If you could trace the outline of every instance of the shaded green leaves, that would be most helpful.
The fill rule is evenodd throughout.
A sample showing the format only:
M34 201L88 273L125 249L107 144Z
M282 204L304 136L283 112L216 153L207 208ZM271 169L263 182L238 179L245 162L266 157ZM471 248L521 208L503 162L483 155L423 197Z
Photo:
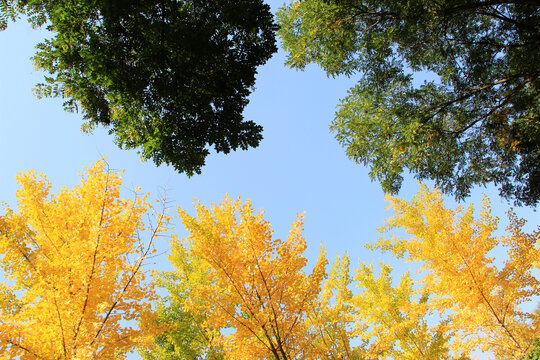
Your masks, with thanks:
M370 166L372 179L380 181L384 190L393 194L400 189L403 171L408 170L418 178L435 180L437 186L461 199L467 196L474 185L497 184L502 196L519 204L535 205L540 198L540 172L539 91L540 10L536 5L522 2L500 4L486 3L471 3L458 0L437 2L418 0L403 3L391 1L308 0L293 2L279 10L278 19L281 28L279 32L288 55L287 65L301 69L309 63L317 63L330 75L362 76L358 83L341 103L331 128L351 159ZM427 74L430 81L421 83L418 78Z
M144 159L151 159L157 164L166 163L189 175L200 172L210 147L223 153L257 146L262 137L262 128L251 121L244 119L242 113L255 82L256 67L265 63L276 50L274 34L276 28L269 7L258 0L179 1L175 0L149 1L62 1L26 3L25 12L46 14L49 28L56 36L41 43L34 58L35 66L52 74L36 88L38 95L48 97L62 97L66 99L65 107L69 110L82 110L88 129L100 124L108 127L121 148L137 148ZM40 18L31 18L35 25L42 25Z

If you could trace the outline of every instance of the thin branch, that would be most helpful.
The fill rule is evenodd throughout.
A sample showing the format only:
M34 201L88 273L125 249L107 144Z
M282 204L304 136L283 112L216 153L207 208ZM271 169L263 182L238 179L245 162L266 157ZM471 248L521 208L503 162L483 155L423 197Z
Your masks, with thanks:
M261 327L265 333L265 335L268 341L269 341L269 345L265 343L263 339L250 327L238 318L234 312L231 313L228 309L219 302L218 301L215 305L219 307L230 316L233 320L237 322L243 327L249 331L269 350L273 352L274 346L271 340L271 338L265 328L265 324L262 324Z
M525 73L521 73L509 76L503 79L472 89L453 99L443 103L434 105L430 107L427 111L433 110L439 108L436 112L429 116L423 119L422 122L426 123L441 113L447 108L455 103L465 100L478 93L488 89L508 82L514 79L528 76L530 77L525 80L524 84L534 81L534 76L538 74L540 70L534 70L536 71Z
M512 90L512 92L504 97L504 100L497 105L491 108L488 113L480 117L463 127L459 129L446 132L451 134L458 135L466 131L471 128L479 122L487 119L494 113L509 103L513 95L528 83L532 81L532 78L530 78L525 81L519 84L516 88Z
M271 351L274 355L276 359L276 360L280 360L279 353L277 349L275 347L273 343L273 342L270 341ZM263 325L262 328L265 333L265 334L268 340L270 337L265 327L265 325Z
M468 257L461 253L456 246L454 242L451 243L456 251L454 252L459 255L463 262L475 286L479 292L484 302L488 307L490 311L495 318L499 324L505 331L514 343L517 345L518 349L523 351L521 345L513 335L507 327L507 326L503 320L501 320L491 303L486 297L482 288L478 283L474 274L469 264Z
M6 339L6 342L11 345L16 347L34 356L39 359L45 359L45 358L39 355L28 348L10 339Z
M134 277L138 274L143 262L146 258L147 254L151 251L154 239L158 236L162 226L165 216L163 212L159 218L156 228L153 231L150 237L149 243L144 253L140 257L135 269L131 274L127 282L120 293L115 300L109 309L99 328L94 337L90 343L90 347L94 343L99 336L113 311L118 303L129 287Z
M527 24L521 23L515 20L500 14L493 13L489 12L482 11L477 14L495 18L504 22L507 22L519 28L520 27L536 32L537 31L535 27L533 26L528 26Z
M55 308L57 314L60 327L62 336L62 342L64 355L64 359L67 359L67 352L65 339L65 335L63 326L62 321L62 317L61 317L59 308L57 303L56 296L55 294L54 298L54 302Z
M245 306L248 312L259 325L262 329L269 344L266 344L264 340L250 327L246 324L238 319L235 313L231 314L227 309L218 302L217 305L221 307L225 312L246 329L252 333L263 345L273 353L277 360L280 360L276 349L271 337L266 328L266 323L262 323L251 308L251 307L245 298L243 293L238 287L232 276L217 260L212 257L205 259L214 265L214 267L218 269L226 275L233 287L235 291L238 295Z
M101 207L100 220L98 226L98 231L93 255L92 264L87 285L86 290L85 298L80 318L75 330L75 333L73 337L73 350L74 356L76 353L77 346L76 341L78 336L86 310L88 303L90 292L91 283L94 275L97 259L97 255L100 239L101 232L101 228L103 223L105 208L107 191L108 191L110 173L107 173L107 176L104 190L104 194Z
M278 317L273 303L272 296L271 292L265 277L263 273L258 259L255 253L254 245L251 237L247 236L249 241L252 249L254 259L260 276L269 299L270 308L273 314L275 328L274 332L277 340L279 349L284 359L287 360L287 356L284 352L282 345L283 343L281 337L277 320Z
M430 13L439 14L445 16L464 11L471 10L488 7L495 5L517 5L515 4L538 6L540 2L533 0L487 0L489 1L471 2L464 5L458 6L451 8L444 8L439 10L433 9L429 9L426 11Z

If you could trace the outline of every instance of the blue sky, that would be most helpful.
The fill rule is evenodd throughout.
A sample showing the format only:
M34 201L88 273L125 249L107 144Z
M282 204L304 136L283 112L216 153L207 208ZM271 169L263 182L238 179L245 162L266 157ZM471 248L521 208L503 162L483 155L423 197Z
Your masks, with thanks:
M284 55L281 51L259 70L256 87L244 116L264 127L264 139L258 148L224 155L215 153L209 156L202 174L189 178L165 166L157 167L151 162L141 162L136 151L119 150L105 128L98 128L91 136L80 132L81 115L64 113L60 100L49 99L37 100L30 89L42 79L43 74L33 69L30 59L34 52L34 45L46 36L46 32L33 30L25 21L19 21L0 34L0 200L15 206L15 173L31 169L45 173L56 188L78 183L78 171L105 155L112 169L126 169L124 184L126 191L138 186L157 197L166 188L166 196L175 209L178 205L192 212L193 197L205 204L221 201L225 194L251 199L255 207L263 209L278 237L286 236L297 212L305 213L305 236L308 242L308 258L314 261L322 243L325 247L331 260L338 253L349 252L354 265L359 261L376 263L381 259L391 259L365 249L364 245L377 239L376 230L390 214L385 211L386 203L379 184L370 182L367 168L348 160L343 150L328 129L339 100L354 83L356 78L329 79L316 66L299 73L284 66ZM497 197L493 188L475 190L468 202L480 203L482 192L491 196L494 213L504 219L508 204ZM529 220L529 228L538 226L540 218L531 208L516 209L519 215ZM418 189L416 180L409 176L404 183L400 196L410 198ZM162 270L170 268L165 254L156 259L155 268ZM161 251L167 251L168 245L165 240L157 245ZM275 12L282 1L269 1ZM185 234L181 224L177 223L178 233ZM393 262L400 272L406 266ZM450 198L448 204L456 204Z

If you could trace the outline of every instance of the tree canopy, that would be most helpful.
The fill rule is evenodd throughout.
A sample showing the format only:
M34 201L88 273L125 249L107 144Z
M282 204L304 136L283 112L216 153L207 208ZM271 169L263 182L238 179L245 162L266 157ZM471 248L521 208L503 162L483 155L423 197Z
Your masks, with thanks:
M214 1L192 0L186 1L170 0L110 1L104 0L82 1L2 0L0 24L5 28L8 19L15 19L20 12L26 14L34 26L45 25L54 35L37 46L37 53L33 59L36 67L50 73L36 90L38 96L66 98L64 105L67 110L82 110L86 122L84 128L91 129L98 125L107 126L121 148L138 148L144 159L151 159L157 164L166 163L189 175L200 172L211 147L220 152L256 147L262 138L262 127L249 120L244 120L242 113L255 82L256 68L267 61L275 51L275 27L269 6L258 0L218 0Z
M402 2L387 0L302 0L284 6L278 13L279 32L288 55L287 64L300 70L310 63L318 63L330 76L359 74L360 79L341 102L331 128L351 159L369 165L371 178L379 181L386 192L395 193L400 189L404 171L408 170L419 179L431 179L446 193L452 193L459 199L466 197L473 186L492 183L498 186L502 196L519 204L534 205L540 200L540 122L539 118L540 10L538 0L488 1L444 0L440 1L417 0Z
M393 277L390 265L381 264L378 276L372 266L361 264L352 275L349 255L338 256L328 273L326 256L321 252L310 276L304 273L306 242L302 235L302 217L295 222L286 240L276 239L262 213L254 211L251 203L225 198L221 205L212 205L209 209L197 203L195 216L179 211L189 236L183 241L173 236L171 261L175 271L160 273L161 282L170 294L158 309L159 324L170 328L147 351L147 359L169 359L181 355L196 358L184 349L197 347L202 355L217 359L426 359L466 359L477 350L492 354L495 359L517 359L533 354L539 334L539 313L522 310L521 304L529 302L540 294L540 284L536 273L540 251L535 244L540 228L527 234L523 229L526 222L510 213L507 234L497 235L498 219L492 216L488 199L484 201L480 217L475 217L473 208L446 209L440 192L423 187L411 201L389 197L394 214L379 231L389 234L368 247L381 249L422 265L415 277L406 272L398 283ZM506 259L502 266L491 255L494 249Z
M172 233L170 260L173 270L151 274L156 281L146 282L143 266L153 252L153 241L168 231L170 216L157 212L154 227L145 226L141 218L152 208L144 196L134 195L131 200L120 197L121 174L109 172L102 160L83 172L80 185L51 194L51 184L33 171L19 175L18 206L15 212L7 206L0 216L0 267L6 278L0 282L0 350L3 358L38 359L67 359L122 358L137 345L144 359L280 360L441 359L467 360L476 350L491 354L496 359L536 359L540 334L540 314L523 306L540 295L538 275L540 228L526 233L526 222L510 213L508 230L500 235L497 218L492 216L487 198L478 217L472 207L448 209L440 192L423 187L411 201L389 197L394 214L380 231L386 235L370 246L421 265L415 277L406 271L397 282L389 265L380 264L378 275L373 266L361 262L353 273L349 255L337 255L330 269L324 249L310 266L306 257L307 242L303 235L303 216L299 215L285 239L276 238L262 211L256 211L250 201L224 199L222 204L205 207L199 203L193 216L180 208L178 212L188 234L184 240ZM164 287L168 294L158 298L155 283Z
M534 350L536 341L540 336L540 317L538 312L526 312L519 306L540 296L540 283L538 277L540 250L537 243L540 238L540 227L530 232L524 232L526 221L517 217L513 212L508 212L509 224L504 235L497 235L499 219L491 215L491 207L487 198L483 201L480 216L475 217L473 206L452 209L446 208L440 192L436 190L430 191L423 185L417 195L411 201L390 197L393 215L380 230L385 233L399 228L401 235L392 234L369 246L391 252L396 256L422 265L420 271L423 275L421 285L422 291L430 296L427 305L432 313L437 312L450 320L441 327L454 335L449 347L456 353L470 354L478 349L493 354L496 359L517 359Z
M72 189L63 188L55 194L50 193L51 185L44 175L39 177L33 171L17 176L21 188L17 191L18 205L17 212L7 207L0 217L0 268L4 277L0 283L0 357L4 359L122 359L147 337L159 332L159 327L144 327L152 321L151 304L157 297L153 284L145 280L144 263L153 251L153 241L165 231L168 218L163 214L158 215L155 226L150 230L141 220L152 207L142 195L127 199L120 198L121 174L109 172L102 160L81 174L81 183ZM142 323L140 328L132 327L136 321ZM148 234L146 241L140 237Z
M325 274L326 258L321 254L311 274L307 275L302 271L308 260L302 255L308 245L302 234L303 222L301 217L294 223L288 237L283 240L273 238L269 222L265 221L261 212L256 212L249 201L243 202L226 198L219 206L214 205L208 208L198 204L196 217L192 217L182 210L178 210L183 222L190 235L186 240L189 249L173 239L172 262L176 269L174 275L190 289L191 293L184 303L186 308L197 314L206 316L205 326L216 330L214 343L223 347L226 357L232 359L259 359L272 358L277 360L298 359L313 359L312 346L313 334L306 325L306 320L321 290L321 282ZM227 333L226 328L234 329L233 333ZM174 283L170 284L174 292Z

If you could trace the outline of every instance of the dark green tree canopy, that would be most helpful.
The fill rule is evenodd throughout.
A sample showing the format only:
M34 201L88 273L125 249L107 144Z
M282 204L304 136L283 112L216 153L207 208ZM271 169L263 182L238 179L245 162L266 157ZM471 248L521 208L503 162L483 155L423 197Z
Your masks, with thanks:
M420 179L432 179L444 192L453 194L459 199L466 197L473 186L493 183L499 187L502 196L517 203L534 206L540 199L540 79L540 2L533 0L436 0L413 0L405 2L390 0L304 0L294 2L282 8L278 14L279 32L288 55L287 65L301 69L308 63L318 63L330 76L359 74L361 78L341 102L331 127L350 158L370 166L370 176L380 182L385 191L395 193L400 189L403 171L407 170Z
M275 41L275 26L269 6L258 0L113 0L22 0L16 1L2 0L2 8L4 27L8 18L14 18L17 12L26 13L35 26L47 25L55 36L40 44L34 59L35 65L51 74L37 88L38 96L66 98L65 109L82 111L88 130L100 124L107 126L121 148L139 148L143 158L152 159L157 164L166 163L189 175L200 172L211 146L217 151L227 153L238 148L256 147L262 138L262 127L244 119L242 113L255 82L256 68L266 62L276 50Z

